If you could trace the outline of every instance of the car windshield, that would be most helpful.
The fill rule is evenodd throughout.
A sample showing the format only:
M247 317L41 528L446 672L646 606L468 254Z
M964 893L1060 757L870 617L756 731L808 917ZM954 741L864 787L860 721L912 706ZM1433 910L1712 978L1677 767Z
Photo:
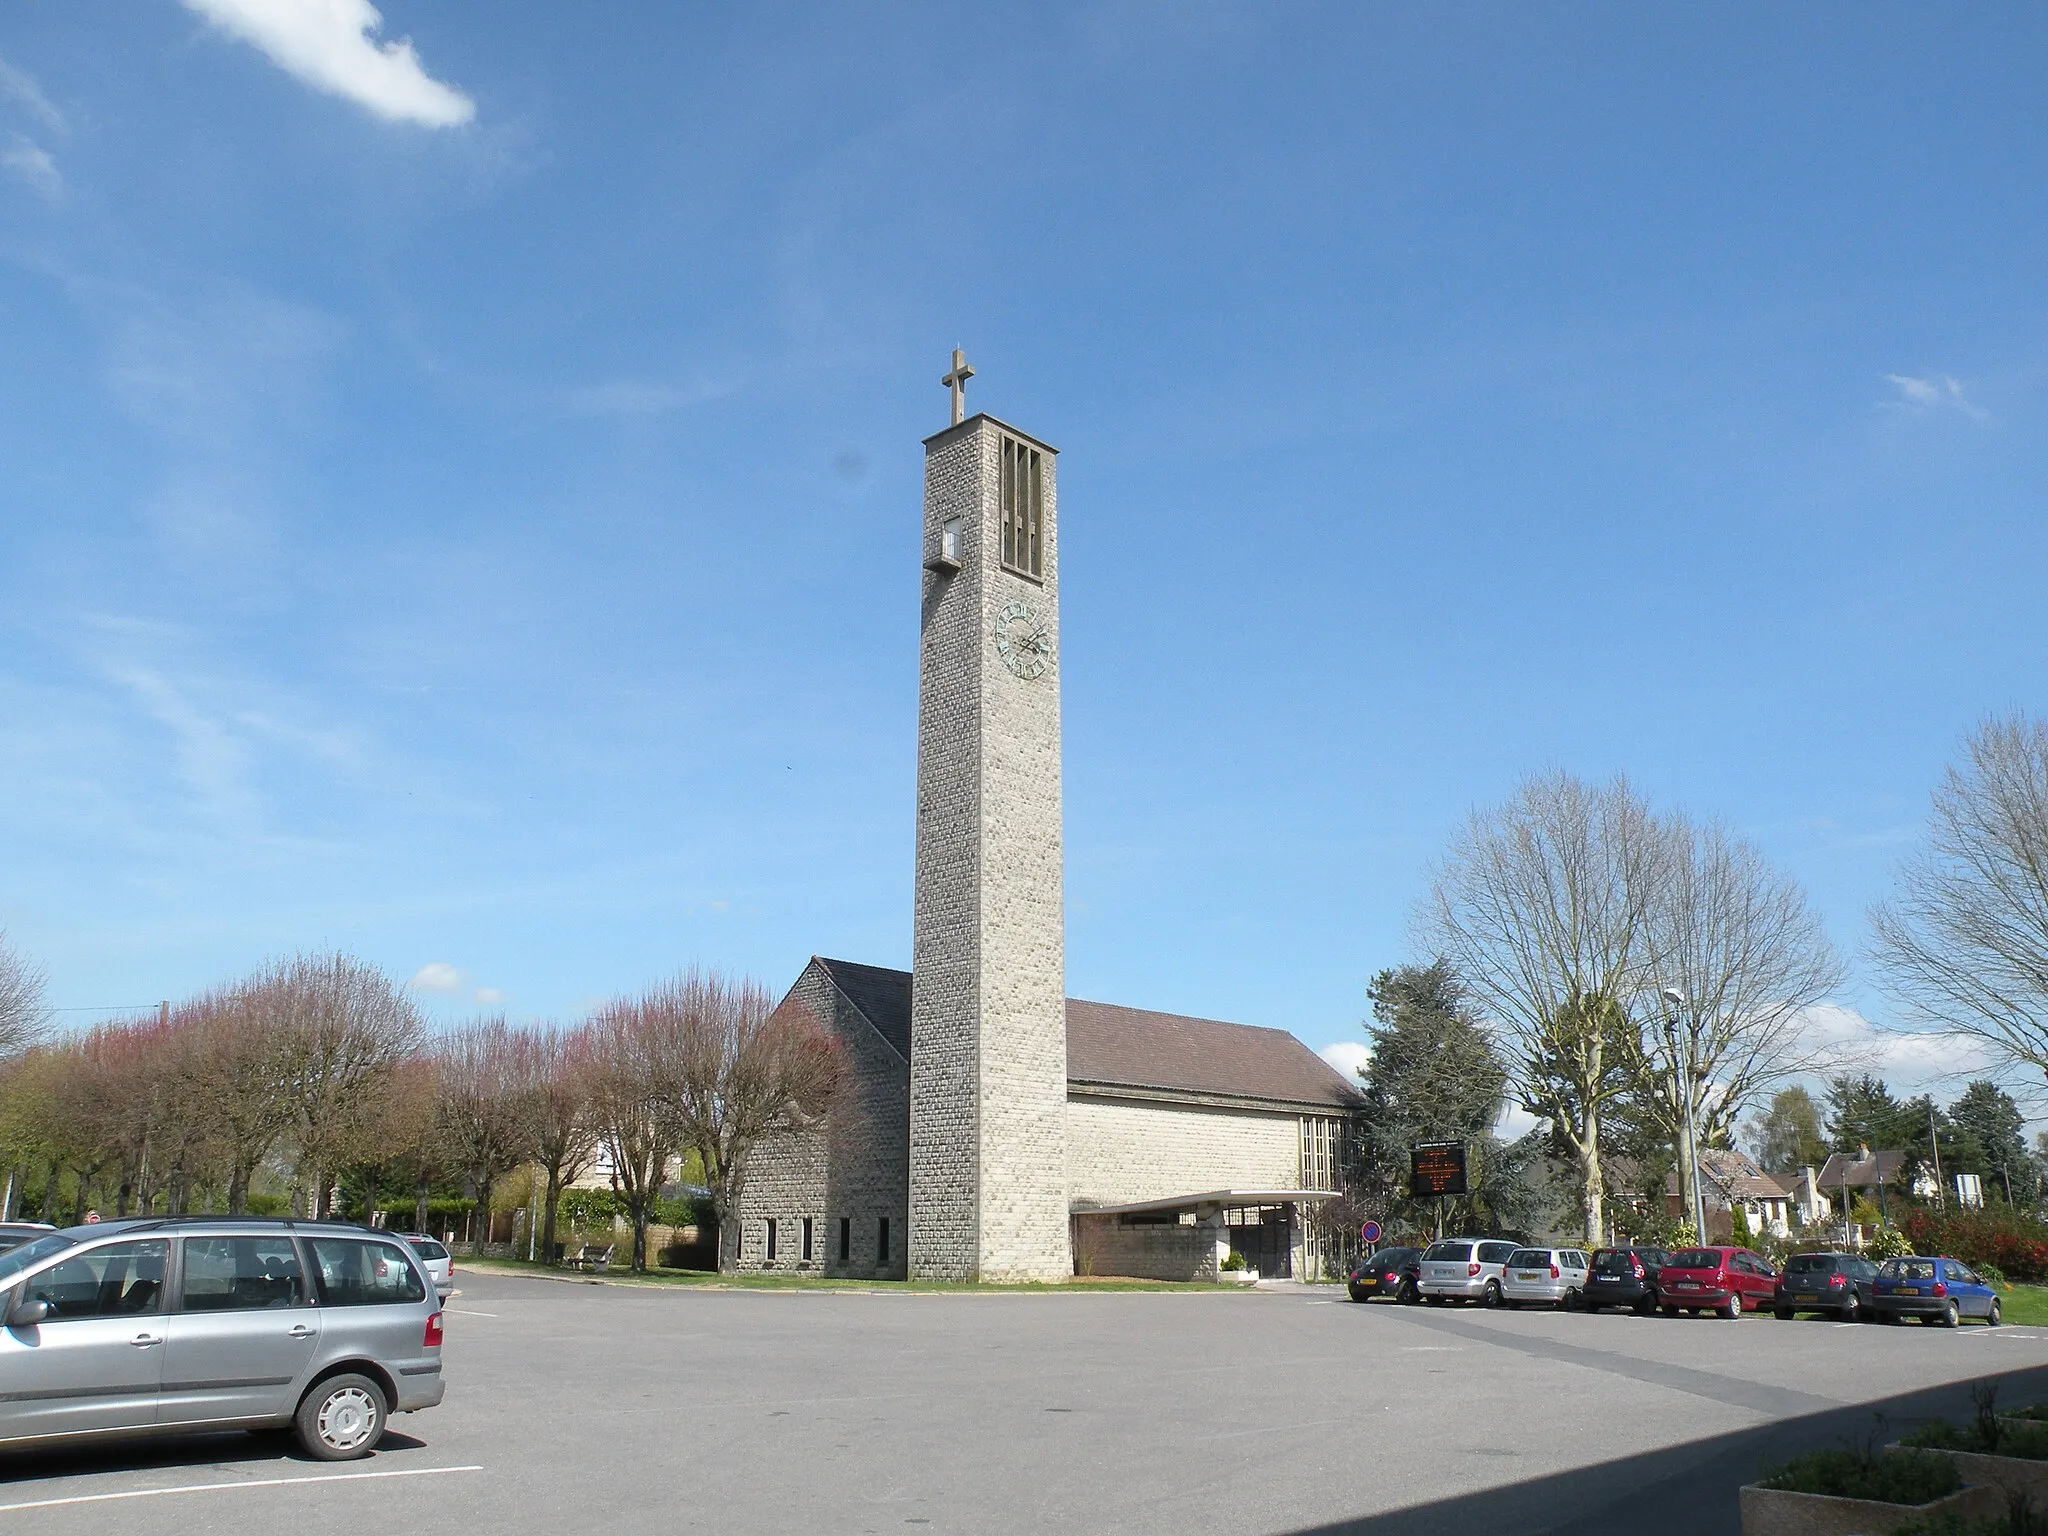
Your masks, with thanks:
M1833 1255L1794 1255L1788 1259L1784 1267L1787 1275L1815 1273L1830 1273L1834 1271L1837 1262Z
M1634 1268L1633 1255L1625 1250L1611 1250L1598 1253L1593 1257L1592 1266L1593 1272L1597 1274L1621 1274L1632 1273Z
M1520 1249L1514 1252L1507 1262L1509 1267L1548 1267L1552 1261L1548 1250Z
M1692 1249L1675 1252L1667 1262L1667 1267L1678 1269L1719 1269L1723 1258L1717 1251L1701 1249Z
M1439 1242L1432 1245L1424 1255L1425 1260L1436 1262L1463 1262L1469 1260L1472 1248L1471 1243L1455 1242Z
M1929 1281L1935 1279L1935 1265L1933 1260L1909 1258L1888 1260L1882 1267L1879 1273L1885 1278L1894 1280Z
M1404 1264L1416 1257L1416 1249L1404 1248L1380 1249L1373 1259L1374 1264L1386 1266Z
M13 1277L42 1260L75 1245L75 1240L61 1234L54 1233L9 1250L0 1256L0 1287L8 1284Z

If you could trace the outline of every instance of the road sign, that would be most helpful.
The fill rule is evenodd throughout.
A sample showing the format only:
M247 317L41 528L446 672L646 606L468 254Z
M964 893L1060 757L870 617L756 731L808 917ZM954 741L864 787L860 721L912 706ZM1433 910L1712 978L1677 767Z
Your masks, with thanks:
M1461 1195L1467 1193L1466 1146L1461 1141L1418 1144L1411 1151L1411 1197L1418 1198Z
M1362 1224L1360 1231L1361 1240L1369 1245L1376 1243L1382 1235L1382 1229L1381 1224L1373 1220L1368 1220Z

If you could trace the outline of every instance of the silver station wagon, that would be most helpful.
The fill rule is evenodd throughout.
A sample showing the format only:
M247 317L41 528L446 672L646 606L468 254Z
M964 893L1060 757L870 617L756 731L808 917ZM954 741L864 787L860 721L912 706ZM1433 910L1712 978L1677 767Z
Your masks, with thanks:
M345 1224L221 1218L110 1221L53 1232L0 1254L0 1449L11 1450L144 1434L293 1428L309 1455L338 1461L367 1454L377 1445L389 1414L433 1407L444 1397L440 1300L405 1241Z

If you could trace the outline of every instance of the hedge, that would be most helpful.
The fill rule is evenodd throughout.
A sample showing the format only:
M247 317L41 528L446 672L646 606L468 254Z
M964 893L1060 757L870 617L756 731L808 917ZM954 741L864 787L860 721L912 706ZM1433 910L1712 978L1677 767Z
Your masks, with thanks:
M2001 1207L1981 1210L1942 1211L1917 1209L1906 1212L1899 1224L1917 1253L1952 1256L1972 1265L1992 1265L2012 1281L2048 1281L2048 1224Z

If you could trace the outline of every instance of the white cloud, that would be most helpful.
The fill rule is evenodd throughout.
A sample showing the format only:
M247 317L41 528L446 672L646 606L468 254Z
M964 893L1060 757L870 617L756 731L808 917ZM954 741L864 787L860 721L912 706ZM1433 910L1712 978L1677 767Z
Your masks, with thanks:
M1538 1128L1543 1122L1520 1106L1511 1102L1504 1107L1501 1117L1495 1127L1495 1134L1504 1141L1512 1142Z
M286 72L319 90L348 99L386 120L449 128L470 121L476 113L472 98L426 74L409 39L377 42L384 18L368 0L184 0L185 5L227 33L255 46Z
M60 134L66 131L67 125L62 113L49 101L34 78L0 57L0 96L20 104L47 129Z
M1355 1083L1359 1081L1358 1072L1369 1064L1371 1057L1370 1047L1359 1041L1338 1041L1322 1048L1318 1054L1348 1081Z
M1989 413L1969 399L1961 382L1952 376L1944 375L1920 377L1892 373L1883 376L1897 391L1898 398L1891 403L1894 407L1919 411L1954 409L1976 420L1988 420Z
M478 1004L487 1006L503 1003L506 999L507 994L499 989L486 987L477 990L474 995L475 1000Z
M463 975L457 967L445 962L430 962L419 969L407 984L410 990L448 995L458 993L463 988Z
M10 132L6 148L0 150L0 164L47 198L55 199L63 191L63 180L52 155L22 133Z

